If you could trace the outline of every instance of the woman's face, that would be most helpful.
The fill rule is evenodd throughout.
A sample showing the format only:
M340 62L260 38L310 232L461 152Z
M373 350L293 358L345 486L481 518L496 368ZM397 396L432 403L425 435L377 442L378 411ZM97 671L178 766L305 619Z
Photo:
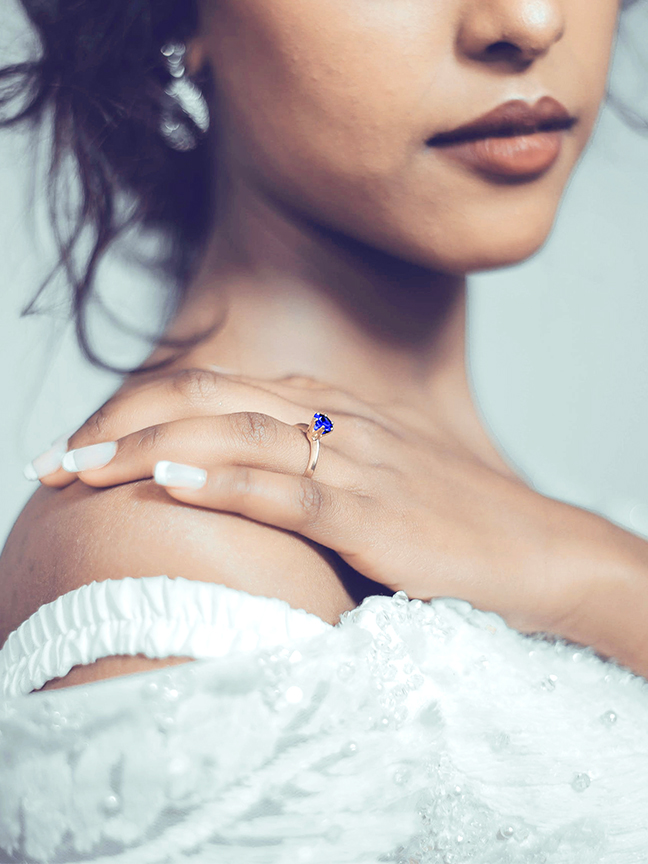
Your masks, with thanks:
M271 200L326 227L413 262L455 274L514 263L532 254L547 239L564 186L590 135L604 92L619 8L618 0L204 0L201 33L194 45L195 56L205 55L213 68L217 91L216 119L228 172ZM510 100L521 100L533 108L544 97L552 97L567 109L563 119L547 99L539 104L544 120L553 118L562 131L538 132L513 128L475 132L481 143L441 144L431 139L471 122Z

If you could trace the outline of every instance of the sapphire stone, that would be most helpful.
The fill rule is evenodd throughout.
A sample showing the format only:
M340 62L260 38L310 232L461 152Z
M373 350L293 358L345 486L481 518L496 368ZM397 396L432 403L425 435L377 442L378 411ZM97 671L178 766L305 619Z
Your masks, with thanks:
M333 429L333 423L327 415L320 413L316 413L314 416L315 422L314 431L320 431L321 429L321 434L324 435L330 433Z

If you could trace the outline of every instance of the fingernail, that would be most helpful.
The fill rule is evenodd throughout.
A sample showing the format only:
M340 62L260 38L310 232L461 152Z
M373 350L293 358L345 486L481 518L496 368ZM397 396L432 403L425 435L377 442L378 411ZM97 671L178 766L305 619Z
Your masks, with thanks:
M38 481L39 477L34 466L33 462L28 464L23 468L23 473L26 479L30 481Z
M205 470L192 466L166 461L161 461L156 464L154 472L154 479L159 485L179 488L192 489L199 489L203 487L207 480L207 473Z
M53 441L51 445L51 449L60 448L63 453L67 452L68 446L68 442L72 435L77 430L73 428L73 430L65 434L60 436Z
M97 444L88 446L69 451L64 456L61 463L64 470L71 473L76 473L88 470L95 470L103 467L109 463L114 457L117 451L117 442L104 442Z
M61 466L62 460L66 452L68 437L64 436L56 440L48 450L35 459L24 468L24 476L31 481L36 481L58 470Z

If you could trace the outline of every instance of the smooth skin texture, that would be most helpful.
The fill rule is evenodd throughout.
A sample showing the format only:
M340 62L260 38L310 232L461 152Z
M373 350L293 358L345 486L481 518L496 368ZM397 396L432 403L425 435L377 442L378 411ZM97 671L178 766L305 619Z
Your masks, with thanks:
M198 370L180 373L181 381L194 374L201 385L202 400L191 408L175 386L177 374L159 378L147 387L118 395L102 411L104 433L113 432L118 440L109 444L115 455L106 465L76 473L61 471L43 479L48 485L63 487L77 479L94 488L112 488L154 476L176 500L198 507L236 514L298 534L336 552L344 563L391 592L401 590L421 599L448 595L468 600L479 608L494 610L522 632L544 631L593 646L603 655L616 657L639 672L644 659L631 653L643 644L645 625L636 593L648 566L648 544L595 515L539 495L509 471L496 471L433 427L415 430L379 415L344 392L318 386L316 396L298 380L272 382L272 392L255 391L251 381ZM310 449L302 432L272 415L295 419L309 409L294 404L300 391L305 404L315 397L336 420L334 432L324 437L315 479L302 477ZM73 437L68 457L96 453L96 428L92 420ZM168 461L201 481L193 489L168 480ZM230 410L237 400L265 403L266 413ZM125 436L134 415L153 424ZM157 416L180 418L155 424Z
M617 0L336 0L320 3L285 0L206 0L199 33L189 48L192 69L211 63L218 86L212 115L218 127L219 216L201 268L169 333L176 338L203 330L207 322L220 322L217 330L173 367L171 375L128 380L118 397L73 438L70 446L113 441L141 429L139 448L149 454L133 472L150 478L154 458L184 460L163 445L166 421L196 418L229 423L222 415L252 412L288 425L306 421L316 409L330 414L348 475L330 477L331 489L372 498L375 507L355 523L360 556L347 560L334 530L309 536L309 529L260 510L251 482L247 501L221 492L188 508L146 478L105 489L87 473L64 489L41 488L23 512L0 560L0 584L7 601L0 614L0 641L42 603L95 579L164 574L219 582L254 593L280 597L333 623L366 594L394 590L392 561L411 562L412 584L398 583L413 596L436 596L440 585L423 585L422 572L443 573L442 591L510 612L509 620L529 629L545 623L547 607L586 643L620 657L614 637L631 631L624 616L647 572L646 544L596 517L547 499L530 490L490 440L472 400L465 362L465 283L468 272L518 262L541 247L553 223L562 192L592 130L602 100L618 11ZM548 171L506 183L460 165L427 144L431 136L462 125L511 98L534 102L545 94L559 99L578 120L564 136L560 157ZM48 686L59 686L116 673L101 661ZM269 462L255 470L299 484L288 461L270 474L275 457L258 441ZM375 537L391 534L383 568L365 560ZM215 399L208 371L214 365L235 371ZM235 440L214 458L239 464L250 456ZM528 619L528 598L538 597L538 584L548 591L542 615ZM183 435L189 454L205 431L196 419ZM620 653L637 668L642 652L639 636ZM483 599L503 562L497 598ZM69 483L59 470L43 481L52 488ZM345 434L335 409L346 411L353 434ZM132 658L132 671L165 663ZM406 507L419 511L420 519L408 521ZM614 622L603 627L598 609ZM136 479L127 472L111 482Z

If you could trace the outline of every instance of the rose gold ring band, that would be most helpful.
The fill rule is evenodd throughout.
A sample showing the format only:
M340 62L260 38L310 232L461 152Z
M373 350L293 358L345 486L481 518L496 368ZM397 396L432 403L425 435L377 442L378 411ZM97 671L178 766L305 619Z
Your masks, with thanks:
M315 413L310 423L311 424L301 423L294 424L296 428L301 429L305 434L310 446L310 451L308 463L303 475L308 478L313 476L319 458L320 446L320 439L325 435L330 433L333 429L333 422L329 419L327 415L320 413Z

